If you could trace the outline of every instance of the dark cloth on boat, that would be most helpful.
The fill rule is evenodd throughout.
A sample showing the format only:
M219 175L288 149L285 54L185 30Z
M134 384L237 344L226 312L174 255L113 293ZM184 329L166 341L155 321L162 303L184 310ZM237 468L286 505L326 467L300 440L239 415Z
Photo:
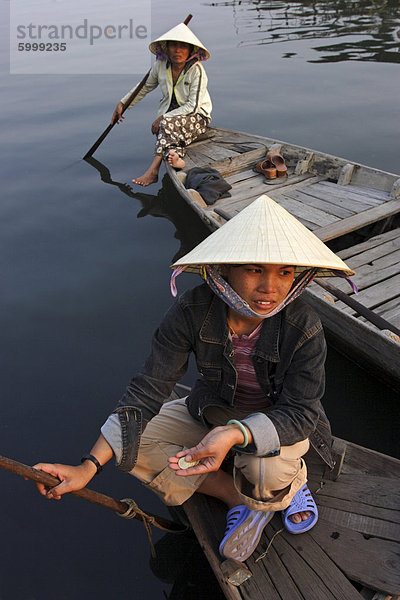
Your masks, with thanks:
M221 175L217 170L210 167L205 168L199 167L195 167L188 170L185 185L186 188L198 191L207 205L211 205L214 203L220 198L230 197L229 191L232 187Z

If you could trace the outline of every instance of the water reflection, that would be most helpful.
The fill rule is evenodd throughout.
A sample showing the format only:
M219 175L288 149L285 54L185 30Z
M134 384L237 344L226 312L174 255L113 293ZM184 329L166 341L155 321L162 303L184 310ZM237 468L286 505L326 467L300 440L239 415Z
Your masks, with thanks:
M161 187L156 195L143 192L134 192L132 188L129 184L113 180L110 169L105 165L93 157L88 157L83 160L92 166L99 172L101 180L105 183L117 187L124 194L140 202L142 206L141 210L137 213L137 218L142 218L148 215L153 217L164 218L170 221L176 229L174 237L180 241L180 248L170 262L173 263L192 249L206 237L210 232L202 222L181 198L166 174L163 178Z
M240 45L262 45L310 39L321 40L332 40L322 45L311 46L320 56L307 62L318 63L352 61L365 61L395 63L400 63L400 4L397 0L307 0L301 2L273 0L233 0L212 3L213 6L232 6L234 22ZM297 52L288 52L282 55L286 58L295 57Z

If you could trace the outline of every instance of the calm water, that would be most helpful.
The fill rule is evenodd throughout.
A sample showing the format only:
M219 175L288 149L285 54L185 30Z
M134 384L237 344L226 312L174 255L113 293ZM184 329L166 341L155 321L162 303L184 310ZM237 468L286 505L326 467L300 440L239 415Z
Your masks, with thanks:
M9 76L7 46L7 2L1 2L2 182L0 253L2 284L0 299L2 411L0 422L1 454L31 464L41 460L77 463L96 438L98 430L148 351L151 334L171 301L168 290L169 265L176 254L205 234L171 192L159 193L160 183L144 190L122 186L143 172L152 153L153 141L149 131L160 95L156 91L127 115L124 125L116 127L94 156L109 169L112 185L102 182L97 168L80 159L107 124L116 102L142 74L133 75L131 82L124 76ZM214 125L275 137L399 173L399 49L400 13L397 2L271 2L168 3L152 0L153 38L193 12L192 27L212 53L207 69L214 106ZM152 566L163 582L151 573L147 540L141 524L121 520L110 513L70 497L50 504L36 493L32 484L0 471L1 537L0 600L31 600L123 599L177 597L185 578L185 598L220 597L210 578L190 582L189 573L202 573L203 564L192 543L182 539L162 548L178 581L172 593L164 563ZM330 349L327 368L328 386L325 402L337 435L398 456L398 397ZM150 511L167 515L165 508L138 484L109 466L92 486L118 498L130 495ZM179 284L181 291L196 280L184 276ZM189 565L179 572L184 556L189 557Z

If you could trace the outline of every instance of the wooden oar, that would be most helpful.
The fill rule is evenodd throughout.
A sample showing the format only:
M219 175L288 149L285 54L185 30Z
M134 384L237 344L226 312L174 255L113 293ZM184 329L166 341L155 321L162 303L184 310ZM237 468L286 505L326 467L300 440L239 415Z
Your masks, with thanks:
M85 159L93 155L93 154L104 140L117 122L119 118L115 118L113 122L111 122L101 135L85 155L83 158ZM136 87L130 96L125 104L121 114L123 114L128 107L141 90L145 84L150 74L150 69L140 83ZM190 13L183 23L186 25L190 22L192 16Z
M369 309L341 290L337 288L330 283L316 278L314 281L324 289L332 294L359 314L381 330L389 330L399 336L400 336L400 330L376 313Z
M0 456L0 467L21 476L43 484L47 486L53 487L61 482L51 475L35 469L27 465L2 456ZM126 513L130 508L130 504L124 501L121 501L84 487L82 490L71 492L72 495L79 497L90 502L104 507L114 511L120 514ZM166 530L177 533L185 531L186 527L164 518L148 512L145 513L139 509L139 511L131 517L149 523Z

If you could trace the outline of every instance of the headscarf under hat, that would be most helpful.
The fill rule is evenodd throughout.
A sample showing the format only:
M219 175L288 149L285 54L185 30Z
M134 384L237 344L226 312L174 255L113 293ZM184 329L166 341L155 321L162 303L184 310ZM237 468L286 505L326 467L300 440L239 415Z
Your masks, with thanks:
M191 251L172 265L174 269L171 279L171 293L176 296L175 278L183 271L200 273L213 291L235 310L245 316L266 318L274 315L296 298L315 277L330 276L339 276L348 278L355 273L318 238L292 215L266 195L262 195L229 221L209 236ZM265 315L255 313L221 276L218 271L218 265L226 264L280 264L294 266L296 278L288 295L280 305ZM355 291L354 283L349 280Z

